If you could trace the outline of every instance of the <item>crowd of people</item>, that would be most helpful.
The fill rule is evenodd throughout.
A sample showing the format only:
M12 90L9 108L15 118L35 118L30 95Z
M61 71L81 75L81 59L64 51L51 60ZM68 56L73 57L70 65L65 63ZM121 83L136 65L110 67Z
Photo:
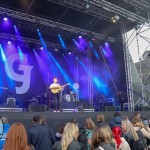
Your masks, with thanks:
M81 124L77 119L73 118L66 123L62 123L62 124L56 133L53 133L52 129L47 125L46 120L39 115L35 115L33 118L33 126L27 131L22 123L15 123L10 126L7 118L3 117L1 118L3 123L4 130L0 140L0 150L146 150L150 149L150 133L149 120L141 117L140 113L136 112L131 120L127 116L123 116L118 112L114 112L114 118L110 122L106 122L104 114L98 114L96 119L98 122L94 122L91 118L87 118L84 124Z

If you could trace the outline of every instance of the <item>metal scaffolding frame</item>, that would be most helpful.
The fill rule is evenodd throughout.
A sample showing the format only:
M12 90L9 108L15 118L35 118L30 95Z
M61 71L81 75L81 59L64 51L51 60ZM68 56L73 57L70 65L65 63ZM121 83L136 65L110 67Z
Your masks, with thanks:
M17 41L19 42L19 46L21 47L30 48L32 47L30 46L33 45L35 46L31 48L33 48L36 49L40 49L41 45L42 47L41 41L33 38L22 37L22 36L20 37L15 35L3 33L0 33L1 44L6 44L8 41L9 40L13 42L15 46L15 42ZM47 47L47 50L56 49L62 49L62 45L57 43L53 43L46 41L44 41ZM73 51L75 53L79 53L78 49L76 47L68 46L66 44L66 51ZM84 51L81 53L85 53ZM17 44L16 46L18 46Z
M139 9L146 11L149 11L150 9L150 3L149 3L145 0L122 0L134 6Z
M115 42L115 38L111 37L108 37L102 34L98 33L97 33L83 29L76 27L68 25L54 21L31 15L17 11L12 10L2 7L0 7L0 14L2 15L6 15L13 18L20 19L26 21L27 21L41 25L44 25L52 28L56 28L61 30L68 31L73 33L80 34L88 36L92 36L100 40L104 40L106 39L110 42Z
M116 14L123 17L128 19L129 21L133 20L131 21L137 22L142 24L145 23L150 23L150 20L147 18L143 17L138 14L132 12L120 7L105 0L82 0L84 1L79 0L73 1L75 0L54 1L56 0L54 0L46 0L49 1L60 4L61 5L67 6L67 7L81 11L82 11L96 17L104 19L108 21L111 21L111 17L115 14ZM89 6L89 8L87 10L86 7L87 3ZM132 1L133 3L133 0Z
M142 31L144 24L142 25L137 25L137 26L133 32L130 37L127 37L127 31L125 26L122 26L123 39L124 43L124 55L125 65L127 85L128 104L128 107L130 111L134 111L134 107L140 104L140 105L142 104L144 106L148 106L150 105L150 101L149 97L148 97L146 92L149 92L149 96L150 94L150 88L147 84L146 86L145 84L147 80L150 75L150 71L148 72L146 77L144 81L143 79L143 75L145 75L142 68L143 67L142 63L144 63L149 69L150 67L143 61L149 59L148 61L150 64L150 58L148 58L144 59L144 58L140 56L139 38L140 37L141 37L148 42L147 47L146 45L145 53L150 45L150 38L147 38L143 36L141 36L142 33L147 31L148 30L150 30L150 27L146 30ZM133 88L133 84L132 80L133 80L132 76L133 76L131 72L132 67L131 66L132 59L129 51L129 47L131 43L132 43L135 38L136 40L137 45L139 60L139 74L141 86L141 94ZM136 102L134 96L138 97L138 99Z
M134 111L134 106L133 91L132 93L133 89L132 83L131 72L131 67L130 60L131 62L131 57L129 53L128 44L127 32L125 24L123 24L122 27L122 33L123 43L124 57L125 67L126 79L127 89L128 105L128 110L130 111Z

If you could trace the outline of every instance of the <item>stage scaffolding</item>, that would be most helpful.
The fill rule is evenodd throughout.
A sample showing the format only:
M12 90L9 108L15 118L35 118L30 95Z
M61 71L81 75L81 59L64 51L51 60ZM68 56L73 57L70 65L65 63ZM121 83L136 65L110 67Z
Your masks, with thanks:
M129 40L127 36L127 27L128 23L135 23L144 24L146 23L150 28L150 19L144 17L113 4L105 0L82 0L84 1L79 0L73 1L75 0L47 0L53 2L54 2L79 11L87 13L95 17L106 20L110 22L111 20L112 15L118 15L122 17L119 21L119 23L121 26L122 33L123 37L123 42L124 58L125 66L126 78L127 88L128 104L128 108L130 111L134 111L134 107L135 103L134 98L134 92L135 94L132 84L132 69L131 64L132 60L129 51ZM77 33L88 36L89 35L93 37L95 37L100 40L104 40L106 39L110 42L115 42L115 38L111 37L108 37L104 35L90 31L67 25L57 22L38 17L24 13L0 7L0 14L4 16L4 14L17 19L27 21L32 23L36 23L42 25L47 26L51 28L58 28L61 30L68 31L72 33ZM123 0L130 4L135 6L140 9L143 9L149 11L150 6L148 2L145 0ZM90 106L93 102L92 89L92 82L89 75L88 82L88 90ZM148 103L148 101L145 97L144 90L148 89L149 87L148 85L144 85L145 82L141 81L142 85L142 94L140 98L144 103ZM88 69L91 70L91 75L92 73L91 50L88 50L88 54L87 56L89 61L88 65ZM86 5L90 5L90 9L83 9L83 7L88 6ZM137 36L139 36L138 30L136 35L137 41L137 47L138 45L138 40ZM78 72L76 72L76 79L74 80L78 81ZM29 42L29 39L24 40L28 42ZM76 65L77 69L78 67L78 62ZM146 80L150 74L149 72ZM35 39L32 41L37 42ZM140 73L141 77L142 73Z

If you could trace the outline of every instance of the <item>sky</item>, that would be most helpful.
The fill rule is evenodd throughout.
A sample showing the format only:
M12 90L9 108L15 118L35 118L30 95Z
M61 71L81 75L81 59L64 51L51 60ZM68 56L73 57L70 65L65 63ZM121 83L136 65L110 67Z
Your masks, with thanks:
M130 30L127 34L128 39L130 40L128 42L129 46L129 51L133 60L134 63L140 62L138 61L143 58L144 57L142 57L145 52L146 51L150 51L150 27L147 27L145 24L143 27L137 30L137 33L139 30L139 32L138 36L134 36L136 35L136 30L134 29ZM132 37L129 39L130 35ZM145 38L146 39L148 40L146 42ZM139 44L139 49L138 47ZM144 37L145 39L143 39ZM138 43L137 41L138 39Z

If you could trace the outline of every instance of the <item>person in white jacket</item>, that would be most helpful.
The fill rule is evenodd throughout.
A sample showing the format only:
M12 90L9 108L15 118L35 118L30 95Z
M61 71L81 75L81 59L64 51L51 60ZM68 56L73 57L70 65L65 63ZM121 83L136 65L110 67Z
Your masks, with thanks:
M125 137L121 137L122 132L121 128L116 126L116 128L115 126L112 130L113 135L116 145L117 150L131 150L130 146L129 145L125 139L123 138Z

